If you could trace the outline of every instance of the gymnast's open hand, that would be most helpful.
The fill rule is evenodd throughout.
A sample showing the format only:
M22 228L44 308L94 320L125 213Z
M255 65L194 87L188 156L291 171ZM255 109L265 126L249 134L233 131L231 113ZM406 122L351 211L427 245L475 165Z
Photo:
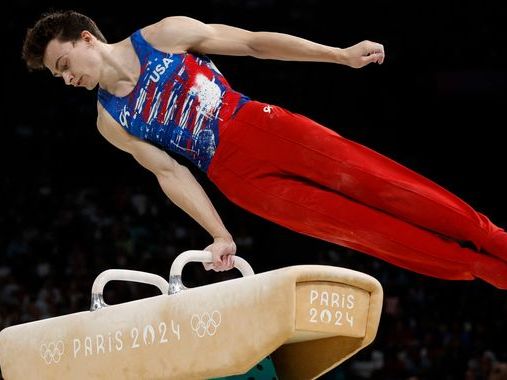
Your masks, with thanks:
M361 68L371 63L375 63L382 64L384 60L385 56L384 48L382 44L366 40L344 49L343 48L344 58L344 63L349 66L353 68Z
M231 270L234 266L234 256L236 252L236 245L231 237L227 238L218 237L214 239L214 241L212 244L205 248L205 251L210 251L213 256L213 263L203 263L206 270L222 271Z

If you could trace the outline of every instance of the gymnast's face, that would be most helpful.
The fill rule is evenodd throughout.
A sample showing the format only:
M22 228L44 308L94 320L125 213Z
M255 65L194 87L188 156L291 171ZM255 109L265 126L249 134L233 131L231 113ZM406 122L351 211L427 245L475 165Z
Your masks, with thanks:
M80 40L74 41L62 42L54 39L49 42L46 49L43 60L45 65L51 72L54 76L63 78L65 84L77 87L83 87L90 90L96 87L99 81L101 62L101 56L97 48L98 41L92 34L87 31L82 31Z

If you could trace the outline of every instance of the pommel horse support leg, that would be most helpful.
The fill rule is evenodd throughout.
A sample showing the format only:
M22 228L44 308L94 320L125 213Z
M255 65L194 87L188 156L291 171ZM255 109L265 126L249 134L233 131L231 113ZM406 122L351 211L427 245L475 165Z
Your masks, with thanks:
M381 284L372 277L362 273L342 268L314 265L294 266L254 275L247 262L236 256L236 265L245 277L189 289L185 288L181 279L182 266L189 261L210 261L210 252L188 251L179 256L172 265L169 283L157 275L135 271L115 270L105 271L96 278L92 290L92 310L9 327L0 332L0 366L6 380L29 379L207 379L243 374L267 356L272 355L279 379L314 379L338 365L372 342L376 334L380 318L383 297ZM110 280L123 280L150 283L160 288L162 295L111 306L105 304L102 295L103 288Z

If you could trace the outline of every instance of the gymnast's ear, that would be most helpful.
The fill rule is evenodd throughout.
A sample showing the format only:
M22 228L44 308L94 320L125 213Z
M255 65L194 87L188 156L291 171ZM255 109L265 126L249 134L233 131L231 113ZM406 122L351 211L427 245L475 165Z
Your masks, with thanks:
M87 43L91 43L95 41L96 39L96 38L92 33L87 30L83 30L80 34L81 39L85 42Z

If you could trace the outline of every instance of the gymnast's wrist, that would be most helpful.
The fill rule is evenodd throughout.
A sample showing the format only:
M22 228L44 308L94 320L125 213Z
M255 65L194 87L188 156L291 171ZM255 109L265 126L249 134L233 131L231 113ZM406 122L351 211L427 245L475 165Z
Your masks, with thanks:
M333 62L337 63L338 64L347 65L347 53L345 49L339 48L333 48Z
M215 242L222 241L222 242L231 243L234 241L232 235L229 233L227 232L216 235L214 235L213 238Z

